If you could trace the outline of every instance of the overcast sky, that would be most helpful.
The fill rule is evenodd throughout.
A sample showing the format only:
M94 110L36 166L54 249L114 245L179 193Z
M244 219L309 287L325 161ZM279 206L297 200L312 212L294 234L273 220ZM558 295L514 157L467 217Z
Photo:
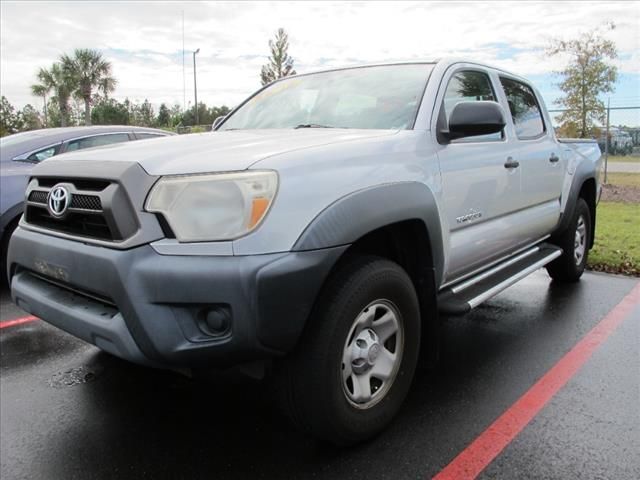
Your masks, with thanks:
M640 106L640 2L438 2L336 2L129 2L12 2L3 0L0 4L1 39L0 46L0 87L3 94L18 108L29 102L41 108L41 100L31 96L29 89L40 66L48 67L59 55L80 47L99 49L112 64L118 86L113 96L121 101L126 97L138 101L148 98L154 105L183 103L183 52L182 20L184 11L186 62L186 102L193 102L193 72L191 51L200 48L197 58L199 99L210 105L234 105L260 86L259 72L269 53L267 42L279 26L285 28L290 36L290 50L298 73L338 66L399 60L431 59L454 55L490 63L529 77L540 89L548 103L559 95L552 72L561 66L561 60L546 57L542 51L551 37L571 38L608 20L616 23L617 28L609 34L619 49L620 79L614 99L615 104Z

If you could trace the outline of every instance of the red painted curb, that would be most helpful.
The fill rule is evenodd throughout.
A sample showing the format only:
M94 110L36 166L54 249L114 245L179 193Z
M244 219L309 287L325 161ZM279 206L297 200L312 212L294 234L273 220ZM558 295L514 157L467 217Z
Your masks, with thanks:
M38 318L34 316L25 316L27 317L23 317L11 320L0 322L0 329L2 329L18 325L32 322L36 320L38 320Z
M557 392L575 375L591 356L596 349L606 340L640 303L640 284L639 282L625 298L615 307L539 380L467 447L432 479L437 480L464 480L476 478L524 428L542 409Z

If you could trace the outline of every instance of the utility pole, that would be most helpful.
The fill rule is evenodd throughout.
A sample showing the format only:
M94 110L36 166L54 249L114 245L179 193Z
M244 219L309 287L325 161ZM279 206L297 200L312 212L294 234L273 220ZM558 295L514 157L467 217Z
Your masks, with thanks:
M199 124L198 104L197 97L197 91L196 70L196 54L199 53L200 49L199 48L193 52L193 57L194 79L194 86L195 108L195 125Z
M182 58L183 80L183 112L186 112L186 84L185 55L185 51L184 20L184 9L182 12Z
M605 185L607 182L608 166L609 141L610 127L610 98L608 98L607 107L606 123L605 142L605 164L604 181Z

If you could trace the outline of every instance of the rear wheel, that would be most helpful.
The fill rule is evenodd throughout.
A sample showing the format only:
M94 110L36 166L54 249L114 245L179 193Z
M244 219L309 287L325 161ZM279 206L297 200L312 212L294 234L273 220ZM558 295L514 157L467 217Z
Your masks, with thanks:
M313 435L339 445L353 444L373 436L385 427L398 411L410 387L418 357L420 333L420 323L418 301L412 282L404 270L395 263L376 257L359 257L351 260L331 276L319 299L310 323L294 353L282 365L279 373L280 399L285 412L297 426Z
M555 243L563 249L563 254L547 266L547 270L549 274L554 280L562 282L575 282L581 277L585 269L587 263L589 248L591 241L591 225L592 223L590 211L587 204L584 199L579 198L575 208L574 215L567 230L559 237Z

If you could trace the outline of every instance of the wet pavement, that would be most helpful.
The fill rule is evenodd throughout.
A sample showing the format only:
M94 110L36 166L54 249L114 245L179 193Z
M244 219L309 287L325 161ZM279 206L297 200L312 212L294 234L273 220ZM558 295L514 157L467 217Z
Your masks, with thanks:
M271 405L265 388L259 385L192 380L175 373L141 368L111 357L39 320L0 328L0 475L2 479L202 478L427 479L435 476L544 375L639 284L637 279L589 273L577 285L555 285L541 270L464 317L444 319L442 363L436 371L419 372L404 407L390 428L372 441L351 449L337 449L317 442L293 430ZM557 394L481 473L479 478L640 479L640 302L636 302L606 340ZM2 293L0 323L26 316Z

